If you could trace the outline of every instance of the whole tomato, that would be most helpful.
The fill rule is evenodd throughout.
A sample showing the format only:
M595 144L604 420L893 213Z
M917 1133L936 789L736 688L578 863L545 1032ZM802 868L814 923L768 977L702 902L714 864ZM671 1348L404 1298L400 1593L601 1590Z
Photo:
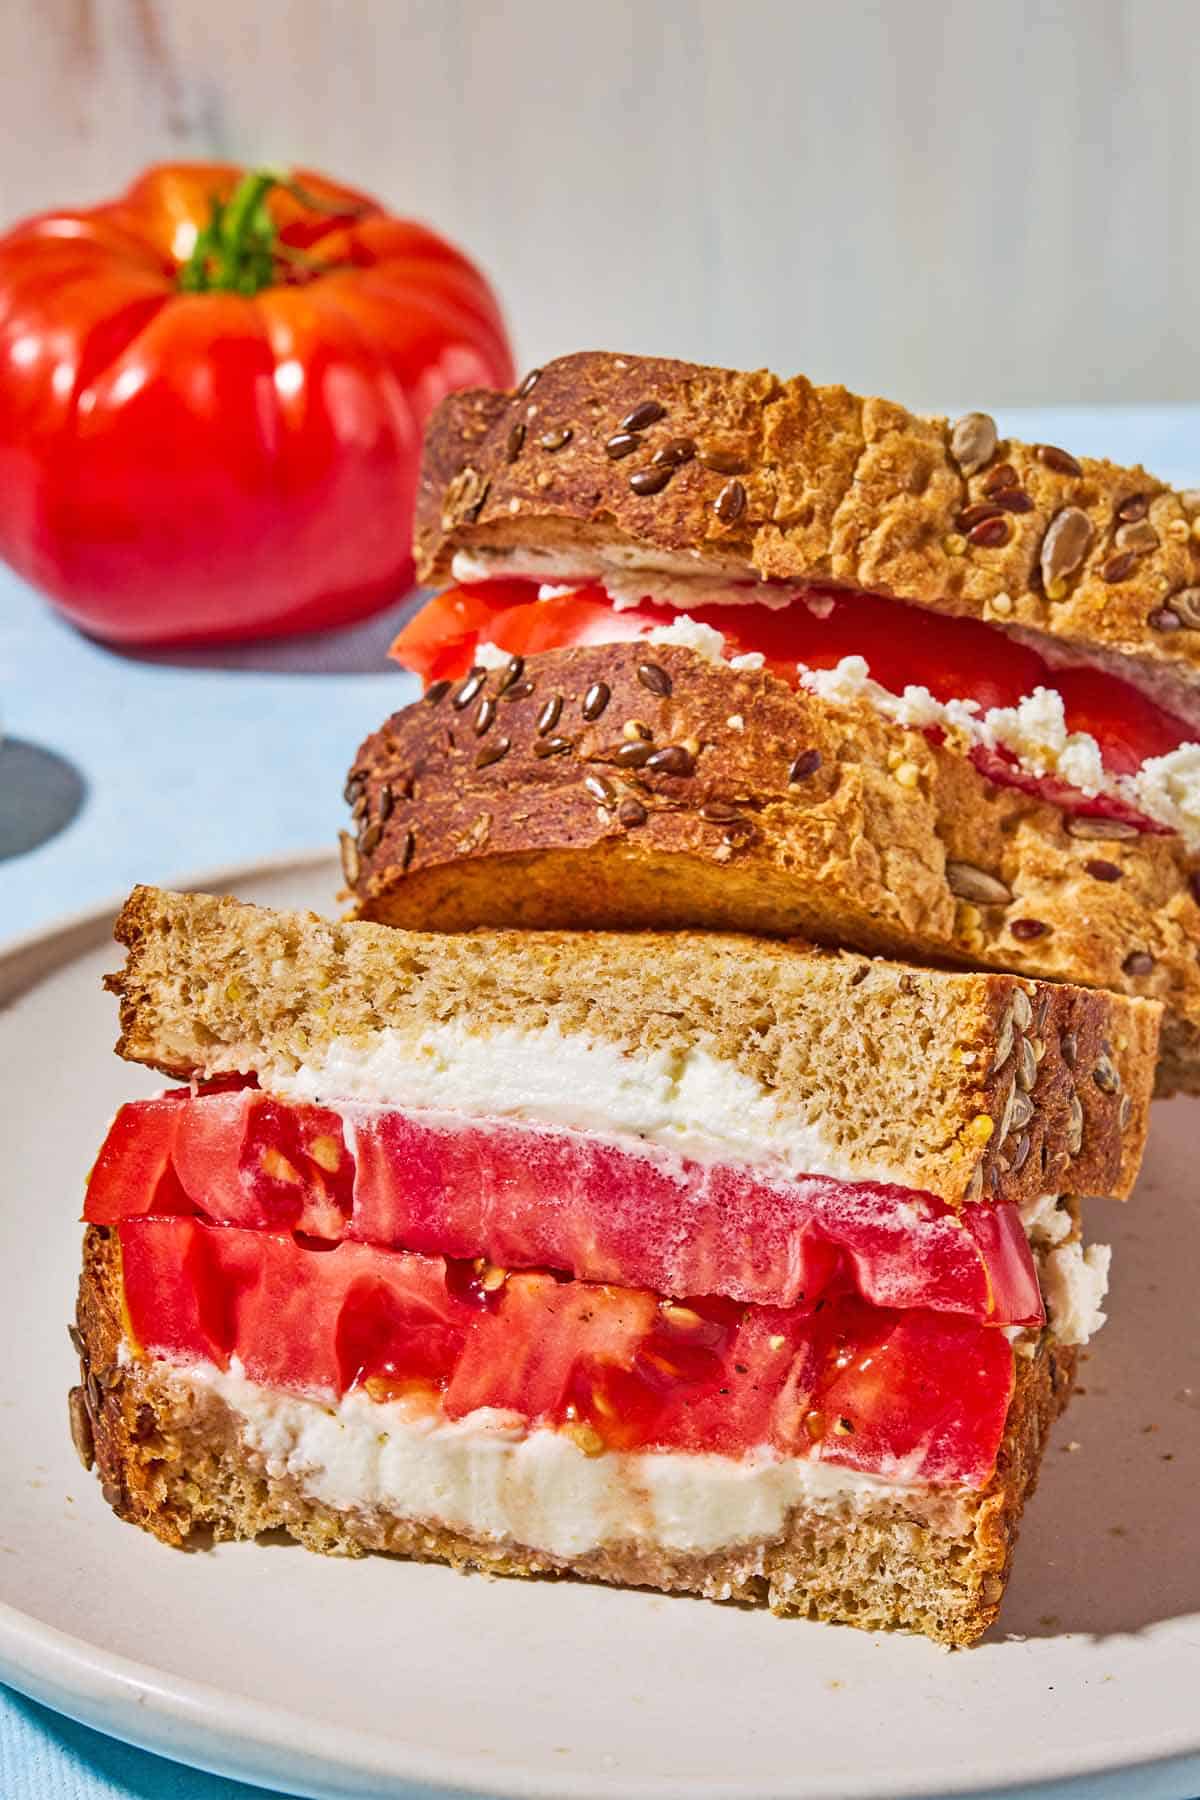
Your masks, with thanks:
M86 630L112 642L186 644L320 629L364 616L397 597L411 580L411 522L423 429L438 400L456 387L510 384L514 372L503 320L488 283L467 259L423 225L390 216L375 200L309 172L243 172L226 165L180 165L150 169L115 203L35 217L0 239L0 555Z

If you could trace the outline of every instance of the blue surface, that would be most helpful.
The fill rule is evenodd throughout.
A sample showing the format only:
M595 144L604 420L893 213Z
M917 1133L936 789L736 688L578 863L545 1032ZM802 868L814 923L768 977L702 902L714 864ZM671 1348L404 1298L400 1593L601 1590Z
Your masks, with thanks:
M415 695L415 683L384 666L384 654L401 609L351 633L229 653L133 659L116 655L74 633L16 580L0 569L0 719L7 741L0 749L0 941L121 894L138 879L165 882L284 852L331 846L346 817L340 789L358 743L386 714ZM261 1790L191 1771L110 1741L0 1688L0 1797L4 1800L249 1800ZM1063 409L1009 414L999 420L1002 432L1143 465L1177 485L1200 485L1200 407L1170 409ZM71 821L37 848L6 856L35 810Z

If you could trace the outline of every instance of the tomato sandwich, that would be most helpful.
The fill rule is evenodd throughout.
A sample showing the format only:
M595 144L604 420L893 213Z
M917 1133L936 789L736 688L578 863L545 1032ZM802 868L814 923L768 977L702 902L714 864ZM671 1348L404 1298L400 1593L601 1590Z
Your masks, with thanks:
M90 1176L75 1340L83 1375L71 1398L75 1442L116 1512L171 1544L280 1529L321 1552L380 1550L510 1574L567 1573L972 1643L995 1617L1049 1425L1069 1396L1078 1347L1102 1321L1108 1252L1081 1239L1079 1194L1127 1197L1141 1160L1162 1009L1155 1003L1015 975L921 969L803 943L718 933L420 932L138 888L119 917L121 1056L163 1072L172 1085L117 1112Z
M513 391L475 391L446 399L429 428L417 512L417 568L436 593L401 632L393 653L427 688L366 741L349 775L345 870L363 916L401 925L731 929L807 937L876 952L1069 981L1165 1001L1161 1089L1200 1089L1200 492L1176 492L1145 472L1007 438L986 414L934 420L838 388L644 358L582 353L547 365Z

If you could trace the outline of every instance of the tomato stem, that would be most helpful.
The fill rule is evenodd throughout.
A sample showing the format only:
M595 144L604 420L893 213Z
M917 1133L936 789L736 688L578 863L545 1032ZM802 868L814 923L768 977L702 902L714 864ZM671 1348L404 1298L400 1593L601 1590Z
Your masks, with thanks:
M277 227L266 202L271 192L279 187L304 208L320 214L358 216L363 208L343 200L328 200L311 193L282 169L264 168L245 172L227 202L213 194L209 221L198 233L191 255L179 271L178 285L183 292L231 292L250 296L286 277L285 269L302 267L309 274L323 273L339 265L324 262L278 241Z

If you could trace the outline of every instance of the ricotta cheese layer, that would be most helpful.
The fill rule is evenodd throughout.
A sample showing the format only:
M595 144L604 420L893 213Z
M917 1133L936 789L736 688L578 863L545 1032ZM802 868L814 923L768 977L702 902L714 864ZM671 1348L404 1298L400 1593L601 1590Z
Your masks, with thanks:
M911 1185L907 1175L878 1156L848 1154L831 1143L820 1126L729 1062L699 1048L634 1052L581 1032L562 1032L555 1023L534 1029L502 1028L485 1033L454 1020L412 1031L387 1026L363 1039L335 1039L321 1055L290 1070L271 1071L270 1086L286 1097L334 1105L353 1102L517 1120L584 1131L608 1138L636 1139L703 1162L724 1161L776 1168L783 1172Z
M358 1390L329 1402L265 1387L248 1380L235 1360L226 1372L209 1363L176 1366L172 1376L198 1394L216 1396L236 1415L244 1447L261 1456L272 1479L291 1478L306 1497L341 1511L380 1511L570 1559L615 1545L704 1554L780 1537L794 1506L851 1520L891 1502L909 1505L943 1529L956 1530L973 1497L966 1489L940 1490L863 1474L810 1458L781 1458L767 1447L744 1458L662 1451L584 1453L565 1433L542 1427L528 1432L514 1415L485 1408L454 1421L404 1401L374 1401Z

